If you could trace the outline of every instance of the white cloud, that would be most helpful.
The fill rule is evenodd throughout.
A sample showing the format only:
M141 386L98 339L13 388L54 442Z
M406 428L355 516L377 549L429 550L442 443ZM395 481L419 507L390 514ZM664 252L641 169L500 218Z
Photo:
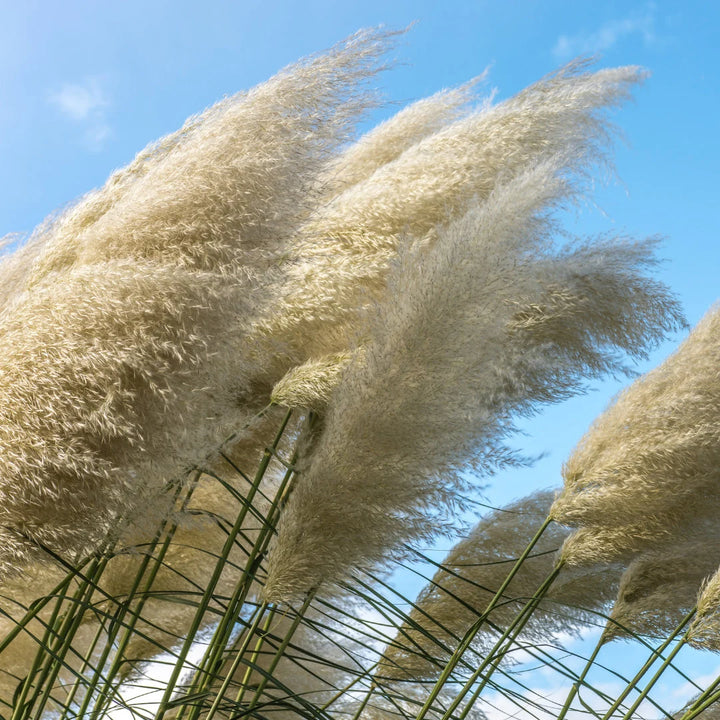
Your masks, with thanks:
M654 21L655 11L653 5L648 5L644 14L628 17L607 22L594 32L580 33L573 35L560 35L552 51L557 60L566 60L581 55L592 55L607 51L624 39L630 36L637 35L641 37L644 44L648 45L655 40Z
M83 128L83 141L88 150L95 151L101 150L107 140L112 134L112 130L107 121L106 115L107 109L111 104L106 90L100 78L96 77L90 77L79 83L66 83L59 90L51 92L48 97L48 101L63 115Z
M88 78L83 83L65 84L57 91L50 94L49 101L58 108L60 112L77 121L84 120L101 111L110 104L98 78Z

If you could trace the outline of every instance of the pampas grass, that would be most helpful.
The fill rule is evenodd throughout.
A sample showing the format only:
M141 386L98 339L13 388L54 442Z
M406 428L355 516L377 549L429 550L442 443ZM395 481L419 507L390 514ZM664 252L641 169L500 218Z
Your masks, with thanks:
M683 618L696 604L698 594L708 576L712 575L720 564L720 545L715 528L709 529L704 533L695 533L695 538L688 532L688 539L679 539L672 543L641 554L632 561L622 576L618 593L605 633L606 639L621 637L629 632L660 637L665 637L673 632Z
M490 513L479 522L466 537L453 547L430 582L419 595L410 616L384 654L378 675L429 679L437 677L447 658L442 648L454 647L492 600L514 564L547 516L555 493L546 491L537 493ZM620 572L617 567L602 565L586 571L565 569L533 614L523 637L534 644L551 641L553 637L599 623L598 617L613 598ZM523 606L550 573L556 561L556 554L569 530L555 524L545 532L488 617L489 623L473 641L473 650L480 656L485 655L497 639L498 633L492 629L507 628Z
M575 450L564 469L565 485L551 512L558 521L581 527L581 537L574 541L572 551L565 552L570 562L574 556L593 559L627 556L646 550L674 535L682 540L683 528L706 514L707 505L715 495L718 477L718 427L714 417L718 403L717 365L720 312L712 308L677 351L660 366L636 381L600 416Z
M13 347L0 362L2 397L0 520L10 538L0 551L0 574L7 574L32 555L38 544L66 554L90 552L120 517L152 497L163 484L197 462L226 435L269 400L261 391L267 368L255 348L243 340L250 319L273 292L273 282L260 284L259 277L275 264L286 240L314 205L319 174L371 100L362 84L378 67L378 55L387 48L387 35L365 32L326 54L291 67L253 91L226 100L191 121L178 133L144 151L129 168L114 175L108 185L38 231L18 260L9 259L8 273L24 275L0 317L2 340Z
M507 182L535 165L551 159L569 172L586 170L591 161L603 159L602 145L611 130L602 111L628 97L631 88L644 77L640 70L630 67L584 74L582 63L571 65L500 104L484 106L418 141L408 142L405 151L360 182L351 183L358 176L351 172L344 183L340 175L336 184L344 190L311 216L291 244L290 252L296 260L281 294L281 306L259 328L272 335L280 333L292 347L305 348L311 343L311 354L338 351L338 326L350 325L355 334L368 301L383 294L390 263L405 242L433 243L441 226L462 216L473 204L486 200L501 181ZM418 135L410 129L408 140L415 141Z
M628 487L613 474L636 468L623 456L643 448L648 469L680 467L694 447L693 488L710 488L712 452L710 368L714 319L693 334L663 382L638 381L658 411L622 410L573 457L552 516L578 530L545 521L552 494L538 493L486 517L452 551L414 604L386 578L398 559L417 557L419 544L456 533L477 480L531 461L511 444L518 420L584 390L591 379L630 372L629 364L683 323L670 290L652 278L656 241L609 237L568 240L559 212L583 200L597 170L608 168L609 109L626 99L645 73L633 67L595 72L576 61L500 104L478 96L479 79L416 102L353 143L354 126L378 100L370 87L395 34L367 30L188 120L181 129L147 148L101 187L37 229L24 246L0 261L0 551L0 631L0 697L16 720L32 717L112 717L121 707L146 716L195 720L222 717L483 717L475 702L488 683L520 712L545 710L543 704L492 679L515 680L505 659L521 648L580 687L586 681L542 643L597 622L615 591L622 561L643 550L624 574L611 620L639 633L667 633L715 561L691 561L709 541L712 516L690 536L695 495L666 496L668 481L647 501L621 499ZM701 643L714 634L715 579L703 591L696 621L666 661L687 641ZM602 483L622 506L602 519L610 501L579 511L569 498L592 499ZM158 699L143 708L139 693L163 663L169 675ZM677 444L661 421L668 398L686 435ZM638 433L626 448L616 441L628 421ZM677 505L681 518L660 530L662 515ZM538 543L509 581L505 572L529 552L528 541ZM494 605L484 626L475 622L487 604ZM644 523L639 507L656 513L658 521Z
M716 570L699 589L697 600L697 612L689 631L689 638L696 646L718 650L720 643L718 639L718 630L720 626L720 570Z
M444 230L431 250L416 249L403 255L395 270L386 301L379 307L371 338L359 361L348 366L329 407L324 432L279 524L277 540L271 553L267 597L277 600L341 577L353 566L381 561L402 544L432 537L447 523L462 486L456 472L473 462L483 473L517 460L503 442L513 429L513 418L534 413L539 404L563 399L582 389L583 379L611 369L622 370L616 347L636 353L678 322L677 308L659 285L646 281L641 271L652 259L648 243L609 242L555 251L549 240L554 227L546 212L571 191L560 175L566 167L544 162L500 188L486 201ZM585 325L582 309L594 306L607 325ZM625 305L631 294L638 302Z

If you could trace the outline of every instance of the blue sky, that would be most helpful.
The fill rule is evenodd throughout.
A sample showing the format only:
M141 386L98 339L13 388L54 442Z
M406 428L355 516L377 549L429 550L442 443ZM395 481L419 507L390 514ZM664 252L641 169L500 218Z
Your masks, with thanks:
M358 28L382 24L398 29L417 21L393 54L399 64L381 80L389 105L376 113L375 121L407 102L462 82L490 67L487 89L497 88L499 98L506 97L578 55L596 55L600 66L640 64L653 73L634 101L614 115L627 140L615 153L618 180L598 189L593 206L569 218L569 228L579 233L602 232L664 236L662 277L676 290L693 325L717 298L720 243L718 204L720 60L716 34L720 24L720 5L700 1L616 2L542 0L443 0L333 2L329 0L205 2L130 0L116 3L69 0L0 1L0 233L28 233L43 217L104 181L112 170L125 164L147 143L180 126L185 118L226 95L254 85L301 56L326 48ZM547 453L544 459L531 469L497 478L487 493L491 502L502 503L530 488L557 485L561 463L582 433L623 383L596 383L589 394L544 413L542 417L526 424L522 447L530 453ZM640 371L655 364L678 343L679 336L659 349Z

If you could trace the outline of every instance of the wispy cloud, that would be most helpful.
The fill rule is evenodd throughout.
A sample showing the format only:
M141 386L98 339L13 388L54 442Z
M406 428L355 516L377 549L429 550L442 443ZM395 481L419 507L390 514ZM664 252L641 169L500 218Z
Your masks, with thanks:
M523 718L531 713L538 720L555 720L570 691L571 683L565 679L561 681L557 668L548 664L538 666L529 655L518 656L523 665L518 663L513 670L524 674L525 689L521 694L513 696L503 692L489 692L485 698L484 713L487 720L507 720L511 718ZM693 678L694 682L682 682L682 676L668 672L655 687L649 699L642 703L633 717L654 717L658 715L657 705L671 711L681 708L699 693L696 685L702 688L709 686L720 674L720 665L710 652L696 650L686 647L674 666L686 675ZM628 671L631 667L636 669L645 657L640 648L632 648L623 643L624 648L608 646L603 649L604 664L595 666L590 677L590 684L583 695L584 709L580 709L578 701L567 716L567 720L585 720L591 710L601 716L608 708L607 698L617 698L627 685L614 674L616 670ZM598 629L588 628L582 631L581 637L561 636L555 637L553 643L557 648L562 647L574 655L578 664L575 669L578 673L583 664L578 661L590 652L600 635Z
M557 40L552 52L557 60L566 60L579 55L592 55L607 51L623 40L631 36L639 36L646 46L655 40L655 5L648 5L643 14L608 21L595 31L591 32L583 32L573 35L561 35Z
M83 142L90 151L100 151L107 140L112 134L112 130L107 121L107 110L110 106L110 99L101 79L97 77L90 77L78 83L67 83L49 94L48 101L53 106L63 115L79 125L83 130Z

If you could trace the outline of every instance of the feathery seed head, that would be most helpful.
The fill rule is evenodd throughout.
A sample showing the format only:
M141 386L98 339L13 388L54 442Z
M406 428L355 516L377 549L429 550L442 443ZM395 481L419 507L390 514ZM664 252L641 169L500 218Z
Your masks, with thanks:
M720 404L720 387L717 382L717 369L720 356L720 311L715 307L708 313L674 354L661 365L636 381L598 418L571 456L564 469L565 487L553 506L552 515L560 521L581 527L583 542L576 541L575 552L586 554L601 553L606 557L652 549L653 544L691 525L694 518L706 516L708 504L718 491L719 455L717 408Z
M344 352L322 357L316 360L311 360L290 370L274 387L271 394L271 401L280 405L293 408L304 408L319 412L323 411L327 406L333 391L341 381L342 373L351 361L354 353ZM354 354L362 353L360 348Z
M661 637L667 637L696 603L697 596L706 578L714 573L720 563L720 542L716 527L704 526L703 531L687 532L682 538L643 553L634 559L622 576L618 593L604 636L606 641L630 632Z
M393 34L371 31L358 34L324 54L289 67L259 87L223 101L191 120L179 131L144 150L127 169L115 173L103 188L88 195L70 210L40 227L26 248L0 261L0 278L9 278L0 295L0 334L8 349L0 363L0 523L18 541L0 548L0 567L20 567L36 542L58 552L89 552L119 519L144 503L152 503L165 482L183 473L269 400L269 391L289 367L271 359L282 355L278 338L268 338L261 346L246 337L253 317L269 305L277 289L275 266L281 264L283 246L318 203L322 174L351 131L354 122L374 100L364 84L378 69Z
M603 241L597 246L555 250L549 240L555 225L547 211L570 192L563 165L548 161L534 166L498 189L452 224L439 230L436 243L428 249L420 244L400 254L383 301L378 304L363 357L349 364L329 407L325 429L281 519L271 559L266 596L278 600L340 576L354 565L377 562L403 543L433 536L446 522L461 485L455 471L473 462L486 474L499 465L518 460L503 443L516 417L533 413L540 403L558 401L582 389L585 378L623 369L617 350L639 351L636 341L646 347L678 322L678 309L666 291L643 276L650 259L651 244ZM594 304L597 308L586 324L582 310Z
M386 650L377 674L382 677L429 679L436 677L448 657L443 647L454 648L492 599L537 530L546 518L554 493L547 491L537 493L489 514L480 521L465 539L454 546L431 581L420 594L406 622ZM615 567L599 566L581 574L569 568L563 570L533 616L524 633L533 641L546 641L560 632L574 632L594 619L594 614L602 610L611 599L619 572ZM490 614L489 621L494 627L506 628L553 569L557 551L569 531L565 528L552 524L545 532L508 587L501 601ZM476 638L473 647L480 654L491 647L498 635L488 626Z

